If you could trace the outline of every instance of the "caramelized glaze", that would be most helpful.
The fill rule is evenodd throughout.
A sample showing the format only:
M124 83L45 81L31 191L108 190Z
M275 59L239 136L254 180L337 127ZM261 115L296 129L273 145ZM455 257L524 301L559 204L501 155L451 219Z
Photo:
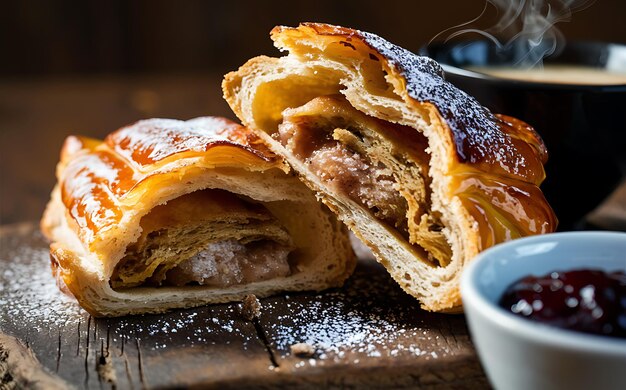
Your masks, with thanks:
M104 150L83 154L70 162L63 172L64 180L60 183L62 200L70 214L82 229L87 239L91 241L94 235L101 227L117 223L121 218L121 212L115 199L115 193L122 192L123 188L132 185L131 180L134 172L124 162Z
M184 153L184 158L204 157L215 165L238 166L240 158L252 158L270 167L282 164L265 146L258 144L259 140L242 126L221 118L199 118L187 122L157 119L141 121L110 134L103 142L83 137L70 136L64 144L61 154L62 158L61 165L65 165L59 176L61 198L69 213L78 226L78 233L85 242L92 243L99 232L120 222L122 217L122 200L140 184L151 178L166 174L162 171L164 163L174 156Z
M141 121L112 133L105 139L105 143L113 150L127 160L139 167L149 166L182 152L191 152L202 153L217 145L231 145L241 147L268 161L274 158L266 147L260 145L258 138L237 124L222 118L200 118L184 122L175 120L163 119L155 119L147 121Z
M316 42L325 37L336 43L348 40L354 49L344 47L345 56L354 56L359 50L364 63L368 61L380 63L384 72L397 74L402 80L409 97L419 103L429 103L434 105L448 127L454 142L458 161L482 171L538 184L545 178L543 164L546 156L545 147L539 136L526 123L501 115L494 115L473 98L444 79L444 72L438 63L430 58L416 55L411 52L393 44L374 34L342 27L317 23L303 23L297 28L277 27L272 30L272 36L279 44L293 48L303 41L312 40Z
M525 236L548 233L556 230L557 220L539 188L534 184L490 174L470 169L462 169L453 175L452 186L454 193L459 199L477 223L480 236L480 251L501 242Z
M316 49L322 50L329 57L337 56L337 61L346 61L341 59L359 57L361 69L378 67L385 76L388 84L390 78L399 83L395 88L404 88L408 97L400 96L409 104L413 104L424 116L428 116L432 105L443 121L441 125L449 132L456 151L456 158L448 168L447 174L451 176L451 192L458 197L477 223L483 249L500 242L521 236L551 232L556 229L557 219L538 187L545 178L544 165L548 157L544 143L532 127L520 120L503 115L493 114L474 99L445 80L442 68L432 59L416 55L373 34L347 28L317 23L303 23L298 28L276 27L272 32L272 37L279 47L288 49L298 56ZM367 84L372 75L367 73ZM350 46L341 43L349 40Z

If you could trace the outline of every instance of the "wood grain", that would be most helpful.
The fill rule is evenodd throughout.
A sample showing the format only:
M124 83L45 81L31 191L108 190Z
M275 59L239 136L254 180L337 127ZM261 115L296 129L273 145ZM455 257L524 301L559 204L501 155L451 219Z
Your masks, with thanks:
M5 334L0 340L0 351L7 351L10 357L21 352L4 340L15 336L41 363L44 374L60 383L78 388L125 388L136 389L184 387L235 388L316 388L321 386L347 388L376 387L413 388L482 388L488 386L468 335L464 317L429 313L420 310L416 301L401 290L378 264L363 254L356 272L343 288L319 294L301 293L261 299L261 317L249 321L241 313L241 304L237 303L174 311L166 314L103 319L92 318L71 299L58 291L50 274L47 244L33 223L0 227L0 331ZM313 356L294 356L290 347L297 343L308 343L314 350ZM11 369L10 375L20 375L21 370ZM7 385L4 377L0 385Z
M42 366L34 355L32 349L27 347L17 339L0 333L0 388L5 389L21 388L54 390L67 388L69 384L61 379L57 376L50 373Z

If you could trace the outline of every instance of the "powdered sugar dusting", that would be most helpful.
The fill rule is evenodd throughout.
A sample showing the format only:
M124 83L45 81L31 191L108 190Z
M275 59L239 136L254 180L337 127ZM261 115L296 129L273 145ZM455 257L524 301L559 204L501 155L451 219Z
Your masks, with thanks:
M106 141L115 151L129 160L141 165L157 162L174 154L186 151L204 152L210 144L219 141L225 141L229 138L217 132L228 126L233 127L237 124L216 118L206 126L194 126L187 122L168 119L152 119L140 121L130 126L122 128L108 136Z
M169 348L196 347L204 347L214 345L229 345L233 343L240 345L246 351L251 344L258 343L256 335L250 326L240 318L239 310L236 304L229 305L216 305L198 309L181 310L158 315L134 316L106 320L109 324L113 324L112 333L114 340L129 339L137 339L142 341L148 350L159 350Z
M523 169L525 163L523 155L517 152L509 135L501 131L495 116L472 97L445 80L443 71L437 62L428 57L418 56L400 47L393 44L374 34L359 31L359 33L367 44L383 55L391 66L396 68L405 78L407 91L410 97L419 101L430 102L435 105L450 127L455 141L458 156L461 161L473 163L480 162L487 162L499 166L507 172L519 174L518 170Z
M368 259L372 255L359 250L362 259L354 275L343 288L321 293L299 293L261 299L261 311L258 321L280 367L269 364L268 353L254 323L243 316L241 303L222 304L152 315L99 319L91 318L76 302L59 291L50 272L47 243L31 224L30 230L17 234L0 234L0 331L22 338L49 369L54 370L58 357L68 369L60 372L65 379L74 382L95 380L96 376L77 377L72 365L88 368L94 367L101 348L106 348L115 359L128 359L133 368L140 350L146 364L159 364L161 354L174 352L193 357L198 364L209 364L217 370L230 370L228 357L241 356L268 371L303 370L341 365L356 365L364 367L386 367L389 358L414 364L451 357L475 358L462 317L422 312L417 301L403 292L380 265ZM313 346L312 354L294 356L290 348L299 342Z
M409 326L405 324L392 314L383 316L379 313L365 313L358 310L350 310L349 306L343 301L338 301L332 309L326 307L318 301L306 306L299 303L287 303L287 307L294 310L302 322L296 326L279 323L269 326L274 336L274 341L279 349L284 349L296 343L303 342L317 347L321 352L318 358L339 360L345 357L347 353L362 355L369 357L391 357L406 353L415 356L427 355L430 351L422 349L419 341L430 341L434 336L427 330L419 326Z
M264 160L269 160L273 158L263 146L256 145L252 147L256 140L255 136L241 126L227 119L218 117L202 117L186 121L158 118L139 121L129 126L122 128L111 134L105 139L105 143L118 154L141 170L143 166L148 166L181 152L191 152L202 153L217 145L226 144L248 150Z
M104 337L110 337L113 343L122 343L126 340L139 340L147 350L157 350L172 347L187 347L236 343L246 349L250 343L258 343L253 327L240 318L240 311L238 304L216 305L195 309L181 310L158 315L133 316L103 319L94 319L78 305L75 299L62 293L57 286L50 268L49 251L45 238L32 226L22 232L0 235L0 331L19 335L44 332L73 332L77 329L84 331L90 323L106 330ZM50 348L49 344L41 347Z
M286 358L291 355L290 349L294 344L305 343L315 347L317 361L302 360L296 364L296 368L311 365L320 365L346 362L357 364L381 358L407 357L428 360L459 353L458 345L446 343L444 333L432 323L440 321L446 331L448 317L422 311L414 298L407 295L394 283L389 281L389 277L381 266L375 264L361 265L345 288L322 295L298 294L264 300L261 321L273 346Z
M32 324L36 327L32 331L41 331L47 327L56 327L69 324L77 324L83 311L79 308L74 300L60 292L50 270L48 248L44 246L38 247L20 247L21 240L13 236L3 237L0 243L2 251L2 258L0 258L0 308L2 308L3 315L0 320L7 320L16 324L23 323ZM41 269L41 272L33 272L35 261ZM4 328L6 324L0 323L0 329ZM36 233L39 237L41 233Z

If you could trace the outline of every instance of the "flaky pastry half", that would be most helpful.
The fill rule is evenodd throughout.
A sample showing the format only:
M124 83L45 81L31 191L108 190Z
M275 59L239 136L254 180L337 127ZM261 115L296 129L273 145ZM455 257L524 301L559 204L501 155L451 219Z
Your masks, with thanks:
M50 251L53 269L60 284L75 296L83 308L95 316L117 316L136 313L161 312L171 309L238 300L250 293L260 297L283 291L318 290L341 285L354 269L355 261L346 229L325 206L317 202L313 193L296 178L287 174L284 162L270 151L248 129L222 118L207 117L186 121L159 119L144 120L110 134L104 141L72 136L66 139L57 168L58 181L41 222L42 231L51 241Z
M514 118L491 113L474 99L445 81L441 67L432 59L417 56L373 34L325 24L305 23L296 28L275 27L270 34L276 46L289 53L281 58L259 57L250 60L238 70L227 74L223 82L224 96L238 117L268 143L273 151L284 157L302 179L374 253L398 283L408 292L420 300L424 309L435 311L460 311L459 278L464 267L480 251L497 243L523 236L552 232L558 222L538 186L545 177L543 165L548 156L541 138L530 126Z

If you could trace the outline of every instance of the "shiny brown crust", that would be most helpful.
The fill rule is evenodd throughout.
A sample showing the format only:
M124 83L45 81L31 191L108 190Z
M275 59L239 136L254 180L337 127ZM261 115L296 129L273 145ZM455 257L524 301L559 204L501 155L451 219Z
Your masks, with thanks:
M282 162L261 143L258 138L241 126L224 118L207 118L184 122L166 119L154 119L141 121L113 132L103 142L83 137L70 136L66 139L61 152L61 163L65 172L64 179L60 184L62 201L76 224L78 234L89 243L95 241L102 230L120 222L123 212L120 205L128 194L153 180L158 180L159 168L183 154L185 158L212 158L220 153L220 147L225 148L231 153L238 150L244 162L250 159L261 160L261 168L282 167Z
M356 51L358 46L365 45L370 49L369 57L380 60L389 73L402 78L407 94L418 103L428 102L434 105L447 124L455 147L457 158L459 162L474 166L478 169L529 182L538 185L546 178L543 166L548 157L543 141L531 126L513 118L518 127L505 125L500 117L494 115L469 95L444 80L444 73L440 65L429 57L418 56L374 34L338 26L316 23L302 23L299 28L276 26L271 33L272 38L280 45L284 45L284 39L289 39L291 44L297 40L316 39L326 36L339 39L339 43Z
M51 268L60 288L71 293L88 312L96 316L116 316L135 313L155 313L177 308L237 300L248 294L265 296L281 291L320 290L341 285L354 269L355 261L346 230L336 219L332 213L317 202L313 194L295 178L285 173L288 169L282 159L276 156L249 130L224 118L206 117L185 121L162 119L144 120L118 130L101 141L84 137L69 136L63 145L57 171L58 183L41 221L42 232L50 239ZM288 231L297 250L307 247L295 257L298 270L290 276L222 288L148 287L114 290L110 283L114 268L124 255L127 247L136 241L141 232L140 220L154 208L189 193L209 188L222 189L264 204ZM312 231L319 233L313 249L308 248Z
M528 235L549 233L556 229L557 219L538 186L545 178L544 164L548 157L544 143L532 127L520 120L491 112L473 98L446 81L441 67L430 58L417 56L373 34L343 27L314 23L304 23L295 28L278 26L270 32L275 45L287 55L277 58L261 56L251 59L237 70L226 75L222 85L226 99L243 124L258 132L274 152L284 157L305 182L375 254L378 259L405 290L420 300L424 309L436 311L459 311L462 305L458 285L463 268L481 251L500 242ZM321 180L278 139L276 133L294 111L321 96L340 96L361 112L381 120L413 129L427 139L429 163L415 161L428 175L405 182L409 186L422 181L426 183L429 213L442 221L443 232L451 248L452 258L433 270L427 255L410 245L409 241L398 239L398 234L373 216L372 212L332 189ZM396 139L387 153L397 153L402 146ZM418 211L406 217L418 222L424 214ZM408 169L399 168L400 173L406 173Z

